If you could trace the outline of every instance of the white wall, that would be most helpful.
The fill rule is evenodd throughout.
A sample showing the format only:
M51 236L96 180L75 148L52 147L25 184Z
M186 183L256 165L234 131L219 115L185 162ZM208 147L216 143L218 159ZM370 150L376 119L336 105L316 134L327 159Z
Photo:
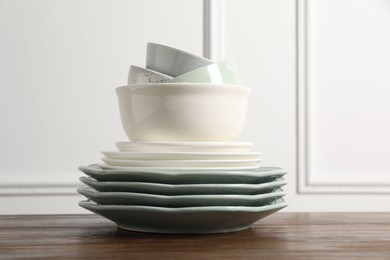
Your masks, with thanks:
M289 171L285 188L290 205L286 211L390 211L388 202L390 187L389 170L386 160L389 143L387 112L389 108L386 100L390 83L388 68L390 29L388 0L348 0L336 1L316 0L247 0L243 1L225 0L211 0L212 18L207 24L212 30L212 37L203 39L203 1L155 0L98 1L2 0L0 4L0 112L2 123L0 130L0 214L31 213L75 213L86 212L76 205L82 197L74 194L81 173L76 170L78 166L100 161L100 151L114 149L114 142L126 139L120 124L114 88L126 83L128 69L131 64L144 66L146 42L152 41L174 46L199 54L210 53L214 59L234 59L240 70L244 83L253 89L246 124L239 140L256 142L256 150L264 152L263 164L284 167ZM322 122L333 119L340 111L347 114L350 124L339 124L335 127L324 127ZM329 164L328 158L336 154L336 163ZM340 97L336 107L332 100L334 96ZM340 81L346 74L350 78L349 82ZM368 112L362 121L358 114ZM357 55L346 56L345 50ZM359 129L352 135L348 134L355 128ZM333 129L335 133L320 130ZM358 144L356 149L347 145ZM344 142L346 137L351 138L349 142ZM314 109L320 105L323 110Z
M78 166L99 162L101 157L100 151L115 149L114 142L127 140L120 123L116 97L114 89L127 83L127 75L130 64L145 66L146 43L150 41L178 47L202 55L203 35L202 2L195 0L188 1L174 0L122 0L111 1L103 0L66 0L1 0L0 5L0 114L1 122L0 139L0 213L57 212L86 212L76 205L82 197L76 194L75 187L79 185L78 178L82 174L77 170ZM66 193L60 200L53 198L52 193ZM185 17L178 14L176 10L185 10Z
M282 166L289 170L289 184L285 188L290 205L286 211L390 211L387 201L389 197L389 171L386 158L390 140L387 129L390 125L386 116L390 108L385 100L389 95L390 82L388 65L390 30L388 1L347 0L337 1L318 0L286 1L265 1L247 0L245 5L238 1L228 0L225 4L225 15L224 44L225 56L236 60L246 82L253 90L246 128L242 137L256 141L257 149L264 152L264 164ZM342 114L347 117L341 124L335 119ZM324 126L324 120L330 121Z

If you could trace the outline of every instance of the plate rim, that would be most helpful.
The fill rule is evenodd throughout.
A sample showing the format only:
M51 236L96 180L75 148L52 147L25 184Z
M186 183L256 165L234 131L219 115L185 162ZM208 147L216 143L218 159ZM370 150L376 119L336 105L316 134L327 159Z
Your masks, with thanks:
M254 213L258 213L275 209L280 209L288 206L288 203L283 199L280 200L282 201L271 204L262 206L208 206L188 207L174 208L154 206L130 205L100 205L90 200L79 201L79 206L86 205L91 208L96 210L103 211L111 210L130 211L136 211L134 210L142 211L146 211L175 214L187 213L191 213L220 212L233 212Z

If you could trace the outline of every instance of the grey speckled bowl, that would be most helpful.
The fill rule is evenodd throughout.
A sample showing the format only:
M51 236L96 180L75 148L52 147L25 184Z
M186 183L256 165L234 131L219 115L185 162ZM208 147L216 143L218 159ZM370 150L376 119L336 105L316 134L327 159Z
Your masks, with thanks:
M162 83L172 79L172 77L152 70L132 65L130 68L128 78L128 85L137 84Z

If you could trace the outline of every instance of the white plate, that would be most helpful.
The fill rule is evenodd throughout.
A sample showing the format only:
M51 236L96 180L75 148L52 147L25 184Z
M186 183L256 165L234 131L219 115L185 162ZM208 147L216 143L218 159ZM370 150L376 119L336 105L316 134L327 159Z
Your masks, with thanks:
M256 167L256 169L239 171L233 170L225 170L221 171L213 170L201 170L197 169L193 170L185 170L178 168L171 170L163 170L160 168L152 170L148 170L145 168L134 168L106 169L96 164L79 167L80 170L89 176L99 181L119 181L142 182L173 184L208 184L214 183L223 184L221 183L255 184L269 182L276 180L286 174L286 171L280 168L274 167Z
M176 170L183 171L234 171L238 171L255 170L259 168L259 166L234 167L141 167L119 166L115 166L104 164L99 164L100 167L107 170L121 170L140 171L144 172L165 171L178 171Z
M102 151L102 154L106 156L109 159L134 160L243 160L247 159L248 160L255 159L260 160L262 153L257 152L243 153L212 153L190 152L162 152L158 153L154 152L134 152Z
M116 145L119 151L126 152L195 152L214 153L212 152L221 153L225 153L229 152L238 153L245 153L250 152L253 146L253 142L117 142Z
M279 189L288 182L280 178L275 181L256 184L182 184L168 184L156 183L134 182L101 182L89 177L81 177L80 181L96 190L104 192L129 192L142 193L166 195L183 195L206 194L261 194L271 192L277 189Z
M288 205L282 199L274 204L265 206L255 207L198 207L176 208L157 207L145 206L130 206L124 205L120 206L112 205L99 205L90 201L85 201L79 202L80 206L90 211L100 215L116 223L119 228L132 231L160 233L178 233L185 234L208 233L222 233L238 231L247 229L255 222L265 217L274 213Z
M244 160L124 160L103 158L102 159L107 165L112 166L135 167L179 167L183 168L204 167L255 167L259 165L260 159Z
M101 205L137 205L146 206L169 207L177 208L182 207L216 206L262 206L271 204L272 202L286 195L281 190L270 193L251 195L226 194L192 195L177 195L173 196L169 195L161 195L140 193L122 192L101 192L88 188L80 188L76 189L79 193Z

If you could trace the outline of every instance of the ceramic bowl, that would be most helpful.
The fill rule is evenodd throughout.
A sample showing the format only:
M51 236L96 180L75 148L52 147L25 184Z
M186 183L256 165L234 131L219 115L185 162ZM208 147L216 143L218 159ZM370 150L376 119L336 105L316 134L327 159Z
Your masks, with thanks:
M196 69L202 67L206 66L213 63L213 61L181 50L160 44L154 43L147 43L146 64L146 68L174 77L178 76Z
M117 87L116 92L118 97L120 114L123 127L128 137L132 141L173 142L182 142L201 141L208 142L214 141L227 142L236 140L244 124L250 92L249 88L241 85L188 83L157 83Z
M152 70L132 65L130 68L128 78L128 85L137 84L160 83L163 83L171 79L172 79L172 77Z
M240 76L237 68L234 62L230 61L223 61L214 63L204 67L199 68L169 80L166 82L175 83L185 83L183 82L194 83L196 82L201 83L228 84L241 84Z

